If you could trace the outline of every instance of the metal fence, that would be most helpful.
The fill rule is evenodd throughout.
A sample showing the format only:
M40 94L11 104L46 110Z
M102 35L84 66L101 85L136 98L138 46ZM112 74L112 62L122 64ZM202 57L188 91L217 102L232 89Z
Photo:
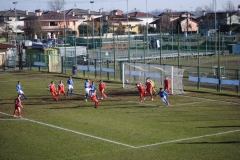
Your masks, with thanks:
M59 72L64 74L71 75L72 67L75 63L78 66L77 75L81 77L99 78L107 80L114 80L121 81L121 63L126 62L133 62L149 64L171 65L175 67L180 67L185 69L183 82L185 87L197 87L197 83L188 81L188 76L197 75L199 70L199 75L202 77L207 77L216 78L218 66L220 64L221 75L221 79L231 79L239 80L240 60L240 56L226 56L227 44L236 40L239 40L239 37L230 37L226 36L217 43L217 50L220 50L219 54L215 52L216 47L215 38L210 36L203 36L199 37L196 35L182 36L178 37L177 35L164 35L156 34L148 37L148 41L143 35L130 36L130 42L126 36L116 36L109 38L104 38L99 41L95 41L95 48L89 49L88 48L86 56L70 57L59 57L55 67L57 66L56 72ZM28 55L23 58L24 64L24 69L43 71L49 72L49 57L43 54L37 55ZM236 92L239 86L226 85L222 85L221 88L224 91ZM6 64L14 64L12 66L18 67L18 55L12 58L10 57L6 60ZM216 89L216 85L206 83L202 83L199 85L203 88L207 88ZM86 41L82 38L82 42L77 45L86 45ZM197 50L199 45L199 53ZM218 61L220 56L220 63Z

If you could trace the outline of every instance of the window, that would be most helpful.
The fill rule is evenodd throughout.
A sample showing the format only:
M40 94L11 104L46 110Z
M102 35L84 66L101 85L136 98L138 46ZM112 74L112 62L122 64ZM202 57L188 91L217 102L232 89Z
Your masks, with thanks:
M55 22L50 22L50 26L56 26Z

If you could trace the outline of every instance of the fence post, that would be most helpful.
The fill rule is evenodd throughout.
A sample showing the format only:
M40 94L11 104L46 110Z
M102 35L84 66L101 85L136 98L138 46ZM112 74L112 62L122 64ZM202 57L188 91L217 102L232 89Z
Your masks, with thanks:
M64 61L63 60L63 56L61 56L61 72L63 75L63 67Z
M94 65L95 69L94 73L95 71L95 79L97 76L96 66L97 64L97 59L94 59L95 64Z
M29 69L31 70L32 57L32 54L29 54Z
M39 54L39 63L41 59L41 54ZM39 67L38 66L39 69L39 73L40 71L40 64Z
M47 56L46 61L47 66L48 70L48 74L49 72L50 68L49 70L50 64L49 66L50 62L49 64L50 54L45 55Z
M85 78L85 70L83 70L83 75ZM83 59L83 66L85 66L85 61Z
M123 62L119 61L119 66L120 74L119 78L120 76L120 81L122 81L122 63Z
M239 75L238 72L239 72L238 68L235 72L235 76L236 80L239 80ZM239 93L239 89L238 91L239 86L236 85L235 87L237 95Z
M109 68L109 60L107 60L107 68ZM107 72L107 76L108 80L110 79L109 76L109 72Z
M200 88L200 67L198 65L197 70L198 79L197 86L198 91Z

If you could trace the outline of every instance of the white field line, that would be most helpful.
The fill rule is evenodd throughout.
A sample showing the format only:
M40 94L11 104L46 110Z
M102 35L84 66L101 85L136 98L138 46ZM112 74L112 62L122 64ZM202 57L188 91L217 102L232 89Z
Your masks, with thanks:
M14 119L0 119L0 120L4 121L13 120L22 120L17 118L16 118Z
M221 132L213 134L208 134L206 135L193 137L180 139L176 140L169 141L156 143L154 144L145 145L136 147L134 148L141 148L155 146L164 144L175 143L177 142L190 140L203 138L208 137L210 137L220 135L232 133L236 132L240 132L240 128L239 130L235 130L231 131Z
M230 104L239 105L240 105L240 103L225 101L212 99L199 97L188 96L184 95L178 95L176 96L181 96L191 98L199 99L208 101L217 102L221 102Z
M135 147L130 145L114 141L99 137L88 134L87 134L80 132L72 130L57 126L41 122L25 118L21 118L21 120L24 120L39 124L50 127L57 129L63 130L69 132L81 135L92 138L107 142L120 145L125 146L131 148L135 148ZM9 116L13 116L11 115L6 113L0 112L1 114Z
M92 138L107 142L124 146L131 148L142 148L155 146L160 145L172 143L176 143L177 142L190 140L203 138L226 134L237 132L240 132L240 129L238 130L229 131L216 133L214 134L209 134L201 136L197 136L193 137L180 139L174 140L163 142L162 142L151 144L140 146L134 146L118 142L114 141L99 137L95 136L94 136L80 132L79 132L72 130L71 130L57 126L41 122L33 120L32 120L25 118L21 118L21 120L24 120L39 124L43 125L57 129L63 130L69 132L81 135ZM6 113L0 112L1 114L9 116L13 116L11 115Z

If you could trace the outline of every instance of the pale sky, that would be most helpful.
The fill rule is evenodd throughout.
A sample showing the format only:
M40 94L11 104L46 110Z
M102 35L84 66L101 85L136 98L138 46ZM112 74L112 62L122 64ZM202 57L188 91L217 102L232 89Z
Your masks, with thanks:
M103 11L109 11L115 9L119 9L127 13L127 11L131 11L135 9L139 10L142 12L149 12L157 9L159 10L163 10L167 8L171 9L175 11L195 11L196 7L200 6L201 7L205 5L209 6L214 0L94 0L94 3L90 3L91 0L65 0L66 2L65 9L70 9L75 7L81 9L90 9L90 10L99 11L100 8L103 8ZM17 9L24 10L30 10L28 11L33 12L37 9L46 10L48 10L48 6L47 4L48 0L0 0L0 11L1 11L12 9L16 6L12 3L17 1L16 7ZM217 4L217 10L223 10L223 5L228 0L216 0ZM231 0L236 7L236 10L239 3L240 5L240 0Z

